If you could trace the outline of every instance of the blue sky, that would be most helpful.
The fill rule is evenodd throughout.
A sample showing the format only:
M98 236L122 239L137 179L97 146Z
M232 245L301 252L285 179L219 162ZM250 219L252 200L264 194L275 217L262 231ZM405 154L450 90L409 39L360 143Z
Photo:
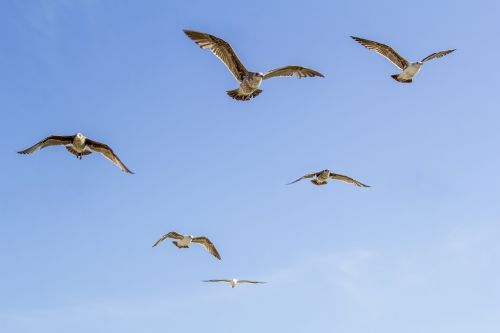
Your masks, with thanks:
M180 330L214 332L430 332L497 332L500 325L500 214L498 74L499 47L496 42L500 4L496 1L463 2L423 0L412 4L399 1L254 1L250 4L232 1L133 1L61 0L24 2L11 0L0 2L1 133L0 214L0 325L2 332L131 332ZM325 79L278 78L264 82L262 95L248 103L233 101L224 92L238 86L226 68L208 51L200 49L181 32L185 28L212 33L230 42L248 69L262 71L290 64L309 66L327 75ZM25 157L14 153L51 134L78 133L109 144L137 175L128 176L96 153L79 161L58 146ZM412 85L402 85L389 78L397 69L386 60L349 39L350 34L387 43L413 61L439 50L457 47L455 54L427 63ZM168 243L151 250L152 243L168 230L211 237L224 259L219 262L202 250L179 251ZM367 190L337 182L318 188L307 182L283 186L305 173L329 168L373 185ZM269 284L236 288L202 283L204 279L227 277L263 280Z

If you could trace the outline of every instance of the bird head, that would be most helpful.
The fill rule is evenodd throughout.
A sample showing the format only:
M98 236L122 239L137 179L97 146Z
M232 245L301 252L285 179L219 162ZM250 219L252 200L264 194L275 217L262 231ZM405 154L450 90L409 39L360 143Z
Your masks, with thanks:
M261 78L265 77L263 76L265 75L261 72L257 72L256 75L257 76Z
M79 133L78 134L77 132L76 137L80 138L80 139L84 137L83 134Z

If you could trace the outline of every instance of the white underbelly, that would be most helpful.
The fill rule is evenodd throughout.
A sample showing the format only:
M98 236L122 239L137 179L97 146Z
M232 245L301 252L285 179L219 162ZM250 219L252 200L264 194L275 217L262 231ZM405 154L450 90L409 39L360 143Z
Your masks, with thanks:
M407 68L400 74L400 78L406 79L410 79L414 77L420 70L421 67L419 66L410 66Z

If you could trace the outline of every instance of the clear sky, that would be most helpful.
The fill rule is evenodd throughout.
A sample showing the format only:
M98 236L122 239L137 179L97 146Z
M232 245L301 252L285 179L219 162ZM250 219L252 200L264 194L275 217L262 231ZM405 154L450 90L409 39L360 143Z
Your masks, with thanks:
M500 326L500 131L498 45L500 6L499 1L248 1L139 1L83 0L9 1L0 1L0 136L1 165L0 182L0 331L8 333L78 333L203 331L208 333L293 332L369 332L373 333L468 332L497 333ZM295 63L323 72L327 78L278 78L263 82L263 93L251 102L236 102L224 93L238 85L220 61L207 50L201 50L181 32L185 28L211 33L230 42L249 70L262 71ZM78 132L110 145L135 175L126 175L97 153L79 160L60 147L51 147L26 157L15 153L51 134L69 135ZM457 47L456 53L427 63L411 85L400 84L389 77L398 70L389 62L350 39L350 34L387 43L410 60L418 60L435 51ZM151 244L170 230L211 237L223 257L219 262L199 247L180 251L168 241L153 250ZM338 181L319 188L306 181L289 186L283 185L306 173L326 168L354 177L372 186L365 190ZM232 277L268 281L266 285L244 285L234 289L200 280Z

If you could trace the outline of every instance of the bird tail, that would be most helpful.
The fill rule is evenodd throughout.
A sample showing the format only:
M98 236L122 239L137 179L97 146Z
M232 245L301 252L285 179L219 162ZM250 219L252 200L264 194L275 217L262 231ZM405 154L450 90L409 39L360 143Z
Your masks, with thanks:
M313 179L310 181L314 184L319 186L320 185L325 185L328 183L325 181L320 181L317 179Z
M392 78L397 81L403 83L411 83L412 81L412 79L406 80L401 79L399 78L399 74L398 74L391 75Z
M73 148L75 147L69 146L64 147L71 153L78 157L88 155L92 153L90 150L84 150L83 152L79 153Z
M177 241L172 241L172 242L176 247L181 248L180 246L179 246Z
M245 101L247 101L259 95L262 91L261 89L258 89L253 92L250 94L243 94L241 93L239 88L236 89L227 91L228 96L236 100Z

